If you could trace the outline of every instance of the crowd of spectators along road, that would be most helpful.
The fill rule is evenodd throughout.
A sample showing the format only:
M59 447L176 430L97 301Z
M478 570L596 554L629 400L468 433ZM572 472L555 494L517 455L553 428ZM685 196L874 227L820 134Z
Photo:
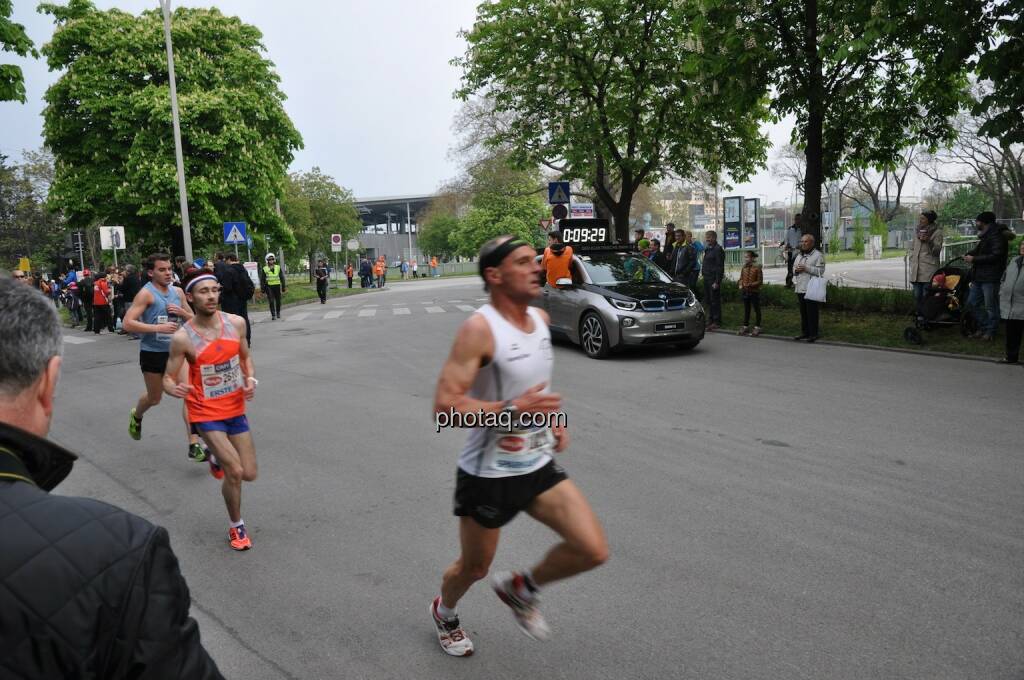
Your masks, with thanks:
M1001 363L1017 364L1020 360L1020 349L1024 332L1024 240L1016 253L1008 253L1008 247L1016 236L1013 231L997 222L994 212L986 211L977 216L975 223L979 236L978 244L963 258L970 269L970 285L967 306L977 323L977 330L971 338L990 343L997 334L1000 318L1005 321L1006 351ZM640 252L679 282L685 284L703 301L708 314L707 331L721 327L721 288L725 272L725 257L715 231L706 231L703 244L689 231L677 228L670 222L666 228L664 245L657 239L647 239L643 229L635 229L635 244ZM824 279L825 257L811 235L802 233L798 214L780 244L787 262L786 287L794 290L800 310L801 333L793 340L815 342L820 336L820 308L823 303L807 293L813 279ZM934 211L925 211L920 215L917 229L908 254L908 263L917 315L921 314L922 301L942 283L934 279L941 265L939 260L943 245L943 234ZM760 294L763 278L756 251L747 250L738 283L744 307L744 319L738 334L756 336L762 332ZM698 279L703 279L702 290L698 288Z
M86 268L80 271L72 269L59 276L50 277L13 270L12 278L38 290L51 299L56 307L68 309L72 328L81 326L84 331L99 335L105 330L112 334L127 335L121 328L123 317L137 294L150 279L145 269L130 263L116 267L108 265L103 271ZM254 297L255 287L247 272L234 254L217 253L213 259L190 262L182 256L176 256L174 265L175 285L179 285L186 273L194 268L205 268L216 275L222 288L221 305L224 311L242 316L248 324L248 302ZM265 293L269 286L261 271L261 285Z

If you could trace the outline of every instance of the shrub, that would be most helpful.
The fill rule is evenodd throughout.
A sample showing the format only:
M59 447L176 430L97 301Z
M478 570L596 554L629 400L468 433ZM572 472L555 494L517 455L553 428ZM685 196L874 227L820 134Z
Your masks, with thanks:
M853 251L859 256L863 256L864 252L865 230L860 217L859 216L854 219L854 236Z
M826 306L827 310L863 313L875 313L899 315L909 314L914 308L912 291L896 289L843 287L828 285ZM787 309L796 309L799 305L798 299L794 293L783 286L774 284L764 284L759 294L763 306ZM741 300L737 282L727 279L722 285L723 301L737 301Z

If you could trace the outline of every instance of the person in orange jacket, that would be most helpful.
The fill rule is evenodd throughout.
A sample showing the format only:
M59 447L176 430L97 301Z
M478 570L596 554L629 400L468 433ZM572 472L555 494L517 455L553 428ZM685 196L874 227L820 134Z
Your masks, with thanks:
M378 259L374 264L373 271L376 278L376 284L378 288L383 287L383 277L384 269L383 262Z
M346 265L345 269L345 273L347 280L348 288L353 288L353 281L354 269L350 263Z
M436 256L432 256L430 261L431 275L433 278L439 275L437 271L438 264Z

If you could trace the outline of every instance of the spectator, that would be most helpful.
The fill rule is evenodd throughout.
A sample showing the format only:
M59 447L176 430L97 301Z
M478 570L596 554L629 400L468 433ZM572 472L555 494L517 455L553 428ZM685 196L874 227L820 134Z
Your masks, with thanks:
M354 270L351 264L346 262L345 273L347 280L347 287L351 289L353 285Z
M383 288L383 282L384 264L382 260L378 259L374 264L373 269L373 274L375 278L375 286L378 288Z
M432 256L430 260L430 264L431 274L432 277L439 277L438 268L438 261L436 256Z
M326 304L329 282L329 273L324 260L320 259L314 272L317 293L322 304Z
M84 331L89 332L93 330L94 322L94 310L93 306L94 294L94 280L90 269L84 269L82 278L78 282L78 292L85 319L85 326Z
M645 238L645 230L642 228L636 228L634 231L634 244L637 246L638 250L641 249L639 245L640 241Z
M368 288L371 286L372 274L372 269L367 257L360 258L359 273L361 284L361 288Z
M54 399L61 366L62 335L56 311L43 298L13 283L0 280L0 345L5 349L0 358L0 535L4 536L0 577L0 645L5 677L44 678L222 678L218 669L201 644L197 622L189 617L190 597L165 529L111 505L90 499L52 495L48 493L70 473L76 456L45 438L54 412Z
M286 290L286 281L284 272L280 265L276 263L276 257L272 252L265 255L265 266L261 268L260 275L261 289L267 297L272 319L280 319L282 297Z
M564 244L560 231L548 232L548 245L543 254L541 262L541 266L547 284L554 288L558 279L565 278L572 278L573 252L572 247Z
M676 233L674 223L669 222L666 226L663 253L667 263L672 263L674 260L674 249L676 241ZM665 271L670 271L667 267Z
M979 232L979 242L963 259L972 266L970 290L967 305L977 319L978 331L972 336L989 342L993 339L998 329L999 313L999 283L1007 263L1008 242L1013 236L1006 227L996 223L995 214L987 210L977 216L975 225Z
M801 221L801 214L797 213L794 218L794 223L788 227L783 242L780 244L786 257L787 265L787 272L785 284L787 288L793 288L794 270L794 262L800 247L802 232L800 225Z
M690 232L680 229L676 234L677 241L674 250L673 274L676 280L687 285L696 296L695 289L698 275L697 260L697 252L692 245Z
M416 259L413 259L412 264L413 279L418 277L418 263Z
M661 269L667 272L669 268L669 264L664 253L662 251L661 244L658 239L651 239L651 244L650 248L649 259Z
M819 303L814 300L807 300L805 296L810 278L824 276L825 266L825 259L822 253L815 246L815 239L811 234L806 234L801 237L799 251L794 261L794 290L798 296L801 320L801 335L794 337L794 341L805 340L811 343L815 342L819 336Z
M705 235L706 243L703 266L703 276L705 295L708 307L709 319L707 330L715 330L721 326L722 322L721 295L721 286L725 272L725 255L724 251L717 241L717 232L708 230Z
M180 284L180 282L184 277L185 273L191 268L192 264L187 261L186 257L179 255L174 258L173 272L174 276L174 282Z
M93 330L94 334L100 334L102 328L106 327L112 332L111 308L112 300L112 292L110 287L109 278L109 272L103 275L98 274L95 278L93 289L94 291L92 300L94 312L93 323Z
M228 313L235 314L243 318L246 323L246 335L247 341L251 348L251 325L247 312L247 305L255 293L255 285L248 272L240 262L234 253L226 253L225 260L224 280L217 278L222 287L220 300L222 310Z
M1024 334L1024 238L1019 245L1017 257L1012 260L1004 271L1000 287L1000 303L1001 315L1006 325L1006 353L1000 363L1015 364L1019 361L1022 338Z
M403 258L400 265L401 279L406 281L407 277L409 268L408 262Z
M739 287L744 305L744 321L738 335L750 335L754 337L760 335L762 320L759 292L763 282L762 266L757 262L758 255L755 251L749 250L745 252L745 262L740 272ZM755 313L755 326L750 331L750 321L751 307Z
M19 283L25 284L29 284L29 278L27 273L19 269L14 269L12 272L12 279Z
M908 261L910 281L912 282L917 316L922 316L921 307L931 284L931 280L939 266L939 258L942 250L943 240L943 231L936 226L937 214L933 211L927 211L920 214L917 230L913 239Z

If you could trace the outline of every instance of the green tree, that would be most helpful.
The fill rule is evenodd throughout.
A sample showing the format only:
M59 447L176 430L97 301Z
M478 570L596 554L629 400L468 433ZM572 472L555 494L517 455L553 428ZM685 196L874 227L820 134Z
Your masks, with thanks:
M854 220L853 250L857 256L862 256L865 251L865 241L866 233L860 216L856 216Z
M38 53L34 48L33 43L26 33L23 25L11 21L10 17L13 11L13 0L0 0L0 52L12 52L23 57L29 56L38 57ZM0 64L0 101L14 101L25 102L25 91L22 71L20 67L12 64Z
M961 186L952 190L947 196L937 212L940 220L943 224L966 220L971 222L978 213L992 209L991 199L983 190L975 186Z
M330 176L323 173L318 166L309 171L293 173L287 178L282 208L288 224L295 236L298 250L308 257L312 269L317 253L330 253L330 234L339 233L345 241L356 235L362 225L351 191L341 186Z
M486 136L491 145L510 150L519 167L548 166L569 179L579 179L592 186L601 207L614 218L617 238L627 240L632 197L644 185L654 185L668 171L685 178L700 168L727 169L736 179L745 179L764 159L767 142L760 134L757 123L765 116L765 84L751 54L740 41L695 43L693 35L705 18L697 11L697 0L499 0L479 5L475 27L463 33L468 45L465 55L452 61L464 71L457 95L465 100L476 94L492 101L497 122Z
M48 270L59 261L64 233L64 226L61 216L46 209L47 176L52 173L52 158L43 152L26 152L24 162L20 164L9 164L5 156L0 155L0 267L14 267L19 257L28 257L34 270Z
M1024 80L1021 75L1021 66L1024 62L1024 0L1006 0L990 4L990 16L994 29L991 37L984 42L988 48L982 55L978 64L978 76L991 82L993 87L974 107L974 115L981 115L988 110L997 112L980 128L981 134L999 139L1004 145L1024 144Z
M446 214L435 214L423 220L417 234L417 242L420 249L425 253L445 257L449 257L455 254L456 248L455 242L452 237L459 227L459 220L454 215Z
M932 149L954 136L949 119L966 100L967 72L984 32L984 0L775 0L763 3L740 0L702 0L710 26L720 30L735 28L735 39L742 40L769 76L774 94L771 107L776 116L796 116L792 140L806 155L803 216L804 230L820 238L821 186L826 179L838 179L852 167L898 168L900 151L916 144Z
M53 15L56 26L53 38L42 50L51 69L64 72L45 94L44 136L58 163L50 200L62 209L70 225L81 227L103 222L126 225L129 241L152 239L180 250L180 219L162 16L158 9L137 16L115 9L99 12L89 0L71 0L66 7L43 3L40 9ZM193 243L200 249L221 244L223 221L246 220L257 238L270 233L276 241L291 245L294 237L275 211L275 198L282 194L286 170L302 140L285 112L273 64L264 57L260 31L216 9L177 8L171 20Z

